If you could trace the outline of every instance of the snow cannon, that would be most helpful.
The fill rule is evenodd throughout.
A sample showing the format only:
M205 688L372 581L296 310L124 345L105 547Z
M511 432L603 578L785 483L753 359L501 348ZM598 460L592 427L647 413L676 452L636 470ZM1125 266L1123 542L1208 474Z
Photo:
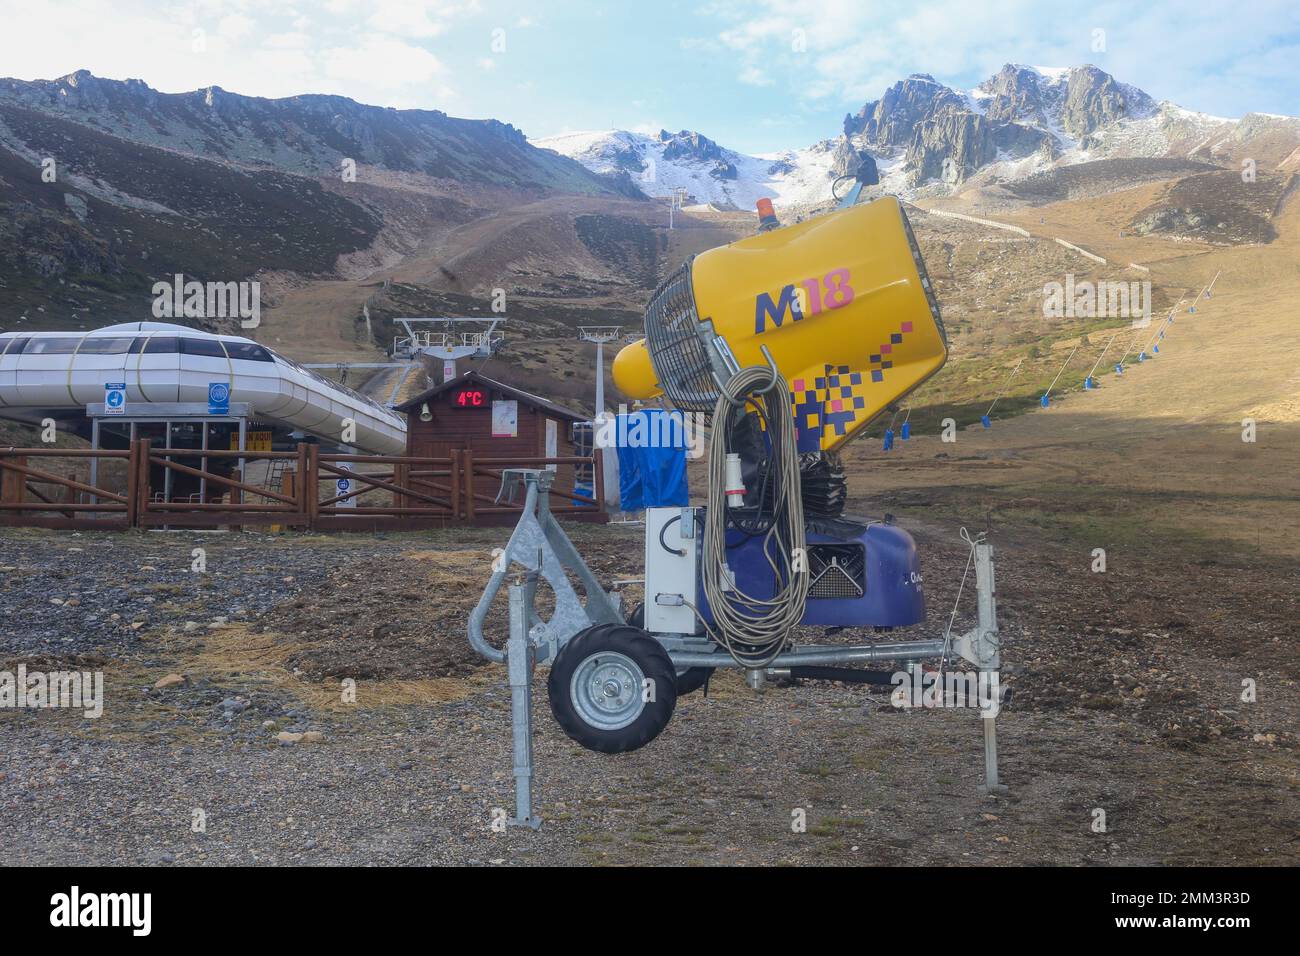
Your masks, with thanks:
M616 384L631 399L665 398L678 410L710 420L704 503L645 509L643 603L631 609L599 582L548 507L554 473L541 468L511 473L526 488L522 515L468 623L470 644L486 659L508 665L516 798L514 825L538 827L533 805L532 668L548 664L547 693L552 715L565 734L587 750L615 755L647 746L666 727L680 698L708 687L715 671L735 668L755 691L775 678L892 686L929 660L948 666L960 658L989 680L1001 666L991 545L962 531L974 572L978 626L964 634L883 638L881 633L925 624L925 586L915 541L888 516L875 520L845 514L849 494L839 449L944 366L948 351L939 309L904 210L892 196L861 205L857 187L832 212L783 226L768 203L760 204L759 234L702 253L684 264L657 289L645 310L645 338L620 350L612 369ZM511 575L508 638L492 642L484 632L490 609ZM994 712L984 719L985 792L999 793ZM543 579L555 595L549 620L534 603ZM808 644L815 631L844 636ZM872 663L891 663L894 670L873 670Z
M710 415L725 385L744 368L770 365L788 386L799 452L835 451L861 432L876 416L934 375L947 360L947 345L940 312L915 239L903 209L891 196L771 230L703 253L686 262L656 290L644 317L646 337L620 350L613 367L614 382L631 399L666 397L676 408Z

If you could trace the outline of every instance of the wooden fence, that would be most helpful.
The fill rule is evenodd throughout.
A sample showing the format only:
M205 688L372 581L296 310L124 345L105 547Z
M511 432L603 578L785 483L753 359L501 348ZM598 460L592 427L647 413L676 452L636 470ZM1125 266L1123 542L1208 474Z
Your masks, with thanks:
M514 524L522 510L524 494L502 494L503 470L514 468L549 468L556 472L550 499L551 510L562 517L601 522L607 520L599 457L474 458L472 451L452 451L448 458L327 454L314 444L300 443L294 451L243 451L155 448L144 438L122 450L0 448L0 526L30 526L87 530L269 526L307 530L409 530L453 525ZM580 468L595 479L592 493L574 490ZM264 474L260 482L252 477L259 469Z

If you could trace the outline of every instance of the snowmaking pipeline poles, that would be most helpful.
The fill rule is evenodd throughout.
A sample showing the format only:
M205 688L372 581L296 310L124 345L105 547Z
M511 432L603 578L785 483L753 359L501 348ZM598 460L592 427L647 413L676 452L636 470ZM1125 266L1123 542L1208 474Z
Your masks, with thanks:
M1219 270L1203 290L1198 295L1193 305L1188 308L1189 314L1194 314L1197 306L1202 299L1209 298L1214 285L1221 274L1221 270Z
M1076 346L1069 355L1049 387L1040 399L1040 404L1044 409L1050 407L1050 396L1051 392L1059 380L1061 376L1078 350L1080 346Z
M1165 336L1167 328L1174 323L1174 317L1178 312L1177 304L1166 318L1151 341L1146 346L1154 355L1159 353L1159 343ZM1208 298L1214 285L1221 274L1220 269L1211 280L1197 295L1192 304L1188 306L1187 311L1189 315L1196 313L1198 303L1203 299ZM1184 299L1180 299L1178 304L1180 305Z
M1144 333L1143 328L1139 328L1129 345L1117 366L1117 371L1122 369L1125 361L1130 353L1132 353L1134 346L1144 339ZM1180 298L1173 308L1172 308L1161 326L1162 327L1171 320L1181 304L1185 300L1185 296ZM1138 353L1140 357L1138 361L1143 361L1145 356L1145 348Z
M1100 366L1105 356L1109 351L1111 346L1118 337L1120 333L1116 332L1108 341L1101 354L1085 379L1084 385L1085 391L1096 387L1093 377Z
M1178 311L1178 308L1186 298L1180 298L1180 300L1168 314L1162 322L1150 340L1143 349L1142 354L1145 355L1148 351L1152 354L1158 354L1158 343L1164 336L1166 329L1173 324L1174 318ZM1194 306L1190 306L1189 310L1194 312Z
M883 438L883 451L889 451L893 449L895 435L894 426L899 410L895 408L884 433Z
M1005 393L1011 382L1019 371L1025 359L1022 357L1008 377L981 419L981 423L986 430L991 427L990 415L997 403Z

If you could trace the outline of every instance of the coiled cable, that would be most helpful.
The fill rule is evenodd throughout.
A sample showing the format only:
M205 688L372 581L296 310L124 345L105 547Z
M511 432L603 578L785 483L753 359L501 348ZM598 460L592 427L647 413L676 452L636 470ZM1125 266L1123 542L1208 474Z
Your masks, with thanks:
M723 388L715 408L710 445L708 506L705 521L702 576L703 588L716 625L714 636L739 664L747 668L765 668L783 651L792 630L804 616L809 582L799 464L787 384L768 367L758 366L739 371ZM741 590L728 572L726 556L726 533L730 518L725 496L727 441L733 416L746 414L751 405L764 419L771 448L765 481L769 486L759 500L760 509L771 502L771 518L762 536L762 550L775 579L772 597L756 597Z

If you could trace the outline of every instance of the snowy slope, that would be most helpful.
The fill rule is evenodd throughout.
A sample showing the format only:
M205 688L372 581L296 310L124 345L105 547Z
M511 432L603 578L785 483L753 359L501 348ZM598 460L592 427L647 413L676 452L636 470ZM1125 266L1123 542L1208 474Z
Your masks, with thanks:
M627 172L635 185L650 197L668 197L678 188L687 190L687 204L710 203L720 208L751 210L758 199L766 197L785 207L815 205L830 200L834 141L828 140L803 149L756 156L723 148L701 137L706 146L683 145L682 134L649 135L617 130L568 133L531 141L537 147L552 150L576 160L597 173Z
M912 74L845 119L843 135L808 147L767 155L746 155L727 149L695 132L644 134L619 130L562 134L533 141L533 145L560 153L599 173L627 173L642 193L663 198L685 188L688 203L709 203L721 208L752 209L758 198L769 197L782 207L813 207L830 201L838 148L842 170L846 145L876 160L882 191L909 197L952 193L968 182L1017 181L1055 167L1119 158L1174 158L1233 164L1252 158L1265 166L1294 161L1300 146L1300 119L1259 113L1232 120L1189 110L1166 101L1157 103L1143 91L1092 66L1050 67L1010 64L972 90L953 90L926 74ZM936 175L950 160L961 173L950 183Z

